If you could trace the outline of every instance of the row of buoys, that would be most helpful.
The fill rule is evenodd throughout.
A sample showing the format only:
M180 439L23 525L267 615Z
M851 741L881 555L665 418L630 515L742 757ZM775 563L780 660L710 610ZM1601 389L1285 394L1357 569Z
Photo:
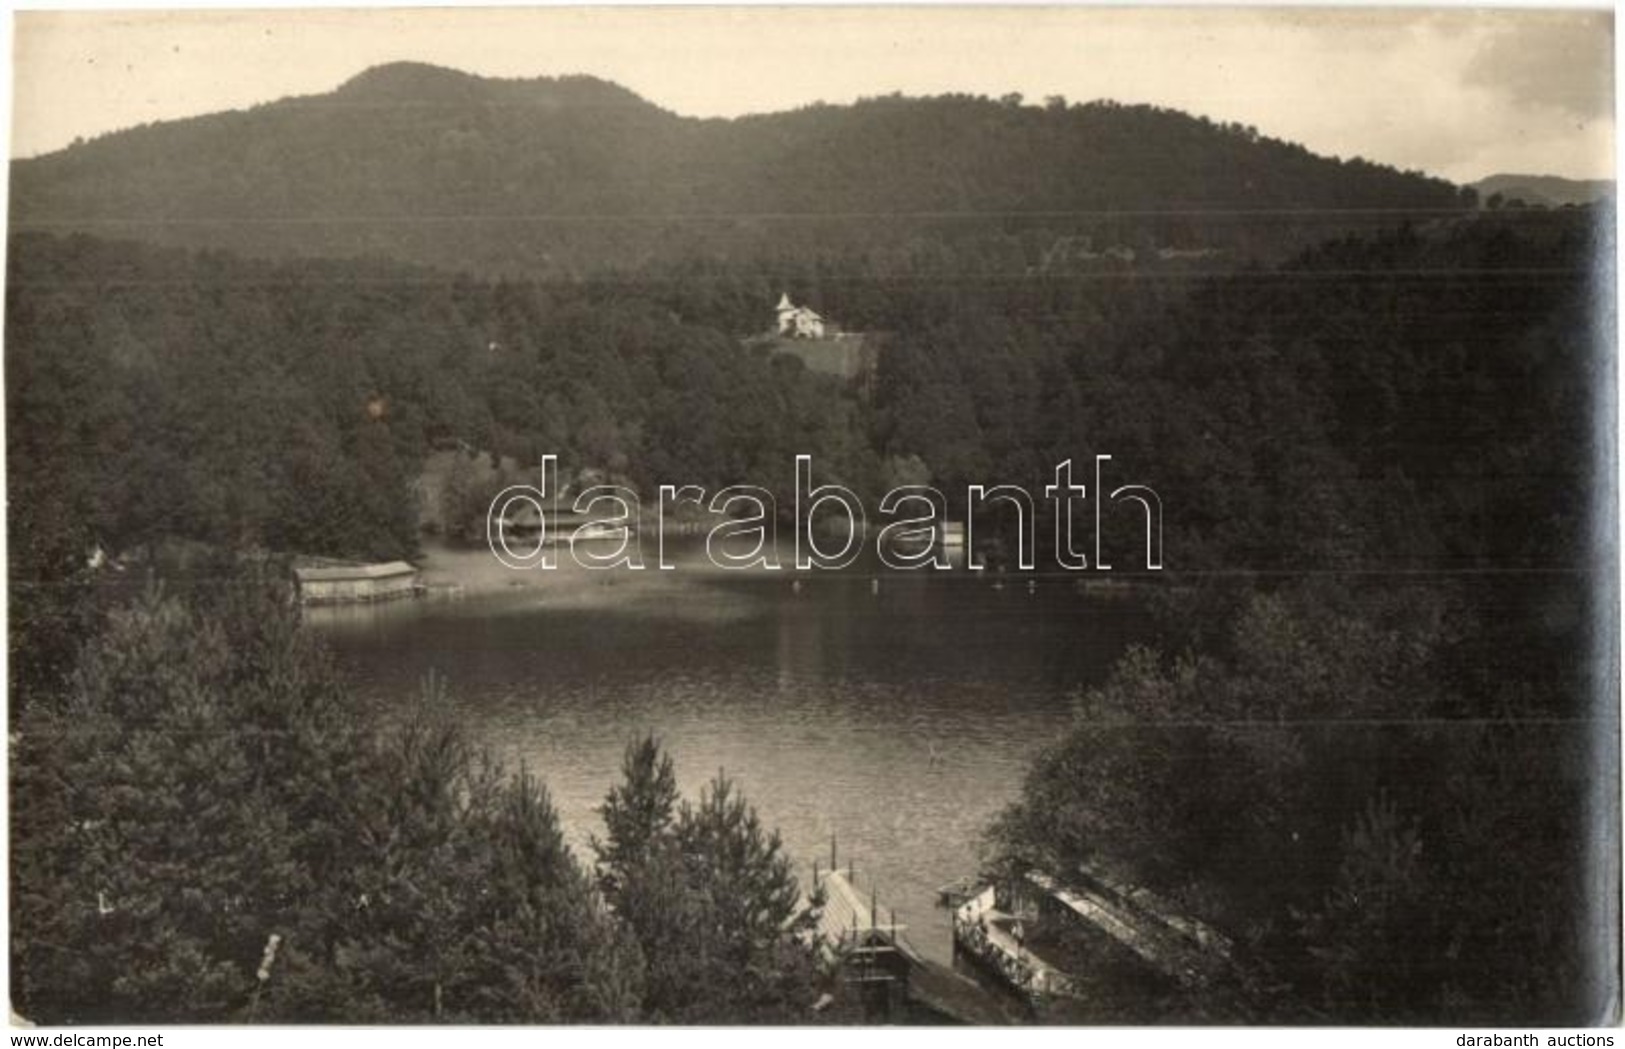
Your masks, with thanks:
M881 590L881 580L877 577L871 577L870 584L871 594L878 595ZM803 582L799 579L792 579L791 586L792 593L799 594L803 591ZM1006 587L1003 579L995 579L990 585L992 590L1001 591ZM1031 594L1036 592L1038 585L1037 580L1029 579L1026 584L1026 591ZM1076 588L1082 590L1082 584L1080 580Z

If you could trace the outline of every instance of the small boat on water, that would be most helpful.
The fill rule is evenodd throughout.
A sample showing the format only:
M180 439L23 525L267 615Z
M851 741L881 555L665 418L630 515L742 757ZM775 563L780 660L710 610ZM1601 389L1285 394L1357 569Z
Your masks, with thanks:
M898 554L917 555L931 551L935 545L946 551L962 553L965 546L965 527L963 522L947 521L936 524L934 528L926 527L914 528L904 532L891 541L891 546Z
M629 527L622 525L618 526L595 522L575 528L568 536L570 542L602 541L607 542L623 542L630 538L632 532Z

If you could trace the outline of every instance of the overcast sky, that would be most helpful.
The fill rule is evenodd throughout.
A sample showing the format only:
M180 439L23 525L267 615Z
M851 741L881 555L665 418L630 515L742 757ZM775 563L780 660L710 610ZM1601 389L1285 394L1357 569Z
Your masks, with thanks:
M590 73L622 84L684 116L727 116L886 93L965 92L1148 102L1245 123L1328 155L1366 158L1466 182L1496 172L1613 177L1613 27L1611 11L1362 9L756 8L422 9L18 13L14 27L13 156L29 156L120 127L330 90L370 65L406 58L504 77Z

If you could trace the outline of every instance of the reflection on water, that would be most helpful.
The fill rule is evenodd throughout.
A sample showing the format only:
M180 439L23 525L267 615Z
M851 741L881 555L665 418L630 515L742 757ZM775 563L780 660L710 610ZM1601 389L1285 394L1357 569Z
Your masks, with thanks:
M594 810L617 777L622 748L634 735L653 730L673 752L684 794L692 797L719 768L738 781L767 823L780 828L804 878L814 858L827 858L832 835L910 928L910 938L927 954L944 962L951 954L947 914L934 909L934 887L976 870L978 835L1014 793L1031 755L1065 726L1072 692L1102 678L1124 646L1142 630L1140 616L1127 603L1089 601L1053 577L1030 594L1023 583L999 589L971 573L816 573L794 586L790 573L711 573L692 571L530 573L529 586L473 586L460 598L432 598L389 605L308 610L308 620L330 639L365 699L392 711L410 702L431 669L446 678L458 714L476 737L514 767L522 762L545 779L578 854L588 861L587 835L603 831ZM443 570L458 554L433 557Z

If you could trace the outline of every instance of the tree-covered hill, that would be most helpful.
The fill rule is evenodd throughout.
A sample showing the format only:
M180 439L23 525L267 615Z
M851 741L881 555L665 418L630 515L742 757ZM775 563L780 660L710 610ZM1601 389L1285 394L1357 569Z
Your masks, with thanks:
M414 549L419 508L411 486L430 450L472 449L532 466L550 452L575 469L610 471L650 493L658 483L767 484L785 499L794 453L814 454L822 474L872 497L921 472L948 492L993 479L1037 487L1060 461L1105 454L1164 496L1181 566L1262 568L1335 564L1459 566L1573 560L1585 523L1592 378L1605 362L1591 324L1604 219L1580 210L1501 212L1325 244L1278 267L1196 280L1041 279L810 285L818 301L887 333L874 375L849 385L729 336L751 313L767 324L770 284L742 276L683 288L651 283L476 280L393 264L270 262L96 240L19 234L10 241L6 354L13 525L13 538L55 542L71 562L99 543L115 553L171 535L305 553L395 557Z
M889 97L730 120L682 118L594 77L487 79L425 65L398 63L368 70L330 93L122 131L12 165L12 226L80 230L175 244L229 248L249 255L385 256L449 269L555 275L606 269L690 273L694 261L833 260L875 275L917 272L1016 273L1130 264L1140 268L1190 264L1191 260L1275 253L1394 214L1454 209L1471 202L1449 183L1363 161L1328 159L1238 125L1223 125L1175 111L1110 103L1022 105L1018 97Z
M43 543L71 562L99 543L111 554L176 536L222 545L364 557L401 557L416 548L418 505L412 482L431 448L475 449L532 467L550 452L575 469L597 467L644 485L676 478L712 486L782 477L796 450L817 454L823 467L848 480L871 473L853 400L834 379L808 374L798 361L746 349L713 327L686 322L654 300L584 288L469 280L391 264L272 262L90 238L21 235L9 242L5 354L13 550Z

